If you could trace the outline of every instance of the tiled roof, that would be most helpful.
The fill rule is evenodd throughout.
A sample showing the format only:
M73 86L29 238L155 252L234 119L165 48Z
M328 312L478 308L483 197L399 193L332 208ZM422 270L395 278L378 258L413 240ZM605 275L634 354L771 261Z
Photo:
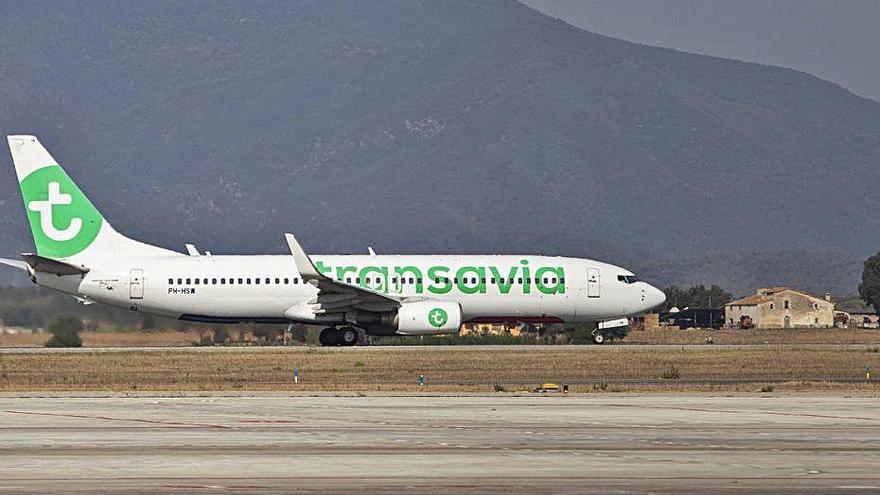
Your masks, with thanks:
M762 304L762 303L771 301L773 299L760 295L753 295L727 303L727 306L731 305L750 306Z
M787 290L794 290L789 287L781 286L777 286L773 287L762 288L757 292L762 293L771 294L781 292Z

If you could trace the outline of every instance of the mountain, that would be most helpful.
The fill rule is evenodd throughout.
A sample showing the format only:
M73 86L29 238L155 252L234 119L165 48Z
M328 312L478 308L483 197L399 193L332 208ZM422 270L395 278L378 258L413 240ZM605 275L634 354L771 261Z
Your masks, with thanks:
M6 133L36 133L122 233L178 249L187 241L217 253L284 253L283 231L297 232L309 251L362 253L370 244L380 252L534 252L593 257L630 266L661 284L699 281L750 293L753 285L798 283L807 290L854 292L861 260L880 246L880 104L802 72L639 45L583 31L512 1L433 1L159 2L31 1L5 5L14 15L0 31L0 130ZM11 163L0 167L0 255L32 249Z

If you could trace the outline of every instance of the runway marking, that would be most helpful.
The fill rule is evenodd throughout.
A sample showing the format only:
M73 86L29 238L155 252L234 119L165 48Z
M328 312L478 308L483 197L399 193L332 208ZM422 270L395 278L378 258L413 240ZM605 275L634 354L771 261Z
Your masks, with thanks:
M5 410L1 412L12 414L29 415L43 416L62 417L81 419L91 419L124 422L131 422L177 426L228 429L233 427L225 425L204 423L193 423L174 421L153 420L133 418L117 418L106 416L98 416L69 414L40 412L8 410Z

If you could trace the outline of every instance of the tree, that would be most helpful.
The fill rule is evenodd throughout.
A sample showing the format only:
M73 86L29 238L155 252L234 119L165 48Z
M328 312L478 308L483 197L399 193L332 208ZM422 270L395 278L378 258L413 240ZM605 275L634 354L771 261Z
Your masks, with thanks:
M880 253L873 255L865 261L862 276L862 280L858 287L859 295L866 304L871 305L876 313L880 314Z
M76 318L68 317L63 317L56 320L50 325L48 329L53 335L46 344L46 347L82 347L82 341L78 333L83 330L83 325L82 321Z
M663 291L667 298L663 310L668 311L671 307L676 307L682 309L686 307L691 308L717 308L721 307L732 300L732 295L717 285L712 285L708 288L701 284L687 289L683 289L677 286L672 286L666 287Z

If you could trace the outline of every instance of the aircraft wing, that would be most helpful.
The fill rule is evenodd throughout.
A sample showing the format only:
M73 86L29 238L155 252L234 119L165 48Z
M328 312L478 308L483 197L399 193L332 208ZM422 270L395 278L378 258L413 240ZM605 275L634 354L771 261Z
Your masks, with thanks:
M392 296L359 286L338 281L324 275L320 272L292 234L287 233L285 236L298 271L303 280L317 287L319 291L316 297L309 301L295 305L286 311L286 316L293 319L311 319L318 315L336 313L343 313L358 309L367 311L380 312L392 311L397 308L403 303L405 299Z

